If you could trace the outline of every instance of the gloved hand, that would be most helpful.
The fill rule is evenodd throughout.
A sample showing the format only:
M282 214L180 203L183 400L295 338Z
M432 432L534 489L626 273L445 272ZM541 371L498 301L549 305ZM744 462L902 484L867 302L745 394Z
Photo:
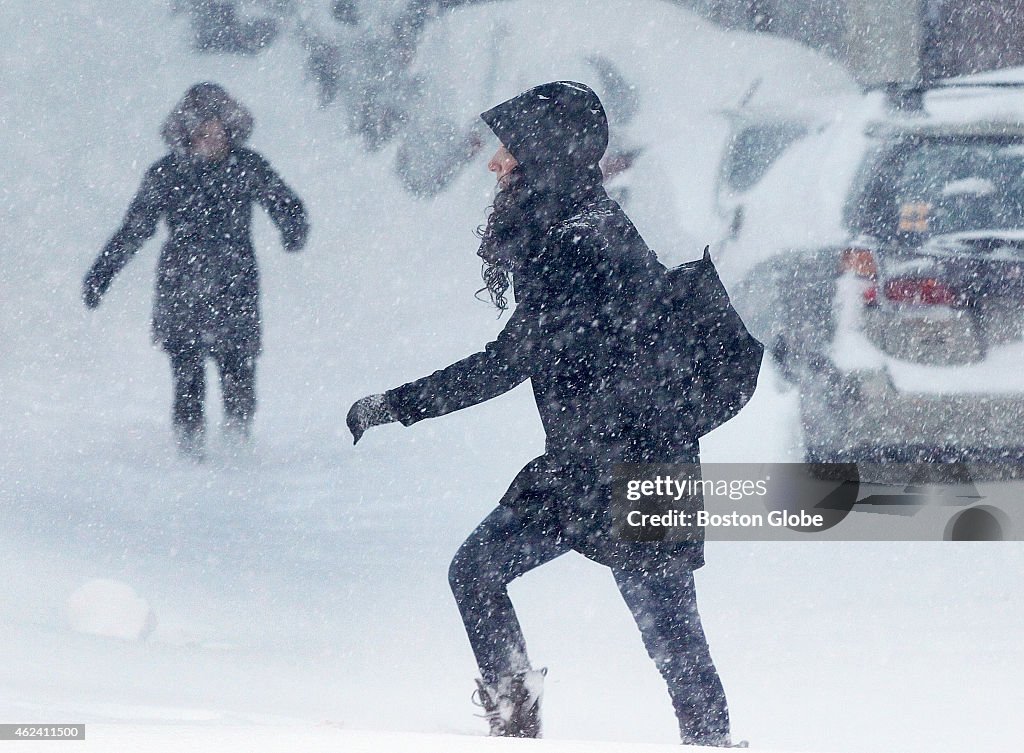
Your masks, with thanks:
M298 237L283 239L282 243L285 250L290 253L298 252L304 248L306 241L305 235Z
M393 415L384 394L374 394L359 399L351 406L346 419L347 425L353 436L353 444L357 443L368 428L393 422L397 420Z
M83 282L83 300L86 306L90 309L94 309L98 307L102 296L101 290L88 279Z
M282 244L285 251L293 253L302 250L305 246L308 239L309 231L309 226L303 223L298 226L291 229L290 231L282 232Z

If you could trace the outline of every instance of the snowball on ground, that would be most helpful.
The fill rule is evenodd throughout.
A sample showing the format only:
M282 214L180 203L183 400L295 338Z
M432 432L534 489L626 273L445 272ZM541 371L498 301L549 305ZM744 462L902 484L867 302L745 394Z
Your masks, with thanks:
M147 638L155 629L156 618L147 601L139 597L132 587L118 581L103 579L92 579L76 589L67 600L65 612L69 625L75 632L127 640L138 640Z

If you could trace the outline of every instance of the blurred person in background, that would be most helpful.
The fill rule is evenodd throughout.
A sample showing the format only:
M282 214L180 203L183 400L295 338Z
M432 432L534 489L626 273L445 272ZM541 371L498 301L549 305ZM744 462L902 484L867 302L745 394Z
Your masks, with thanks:
M205 359L212 357L219 371L223 399L225 433L237 440L249 440L256 402L255 369L261 346L258 269L250 229L253 203L261 204L279 229L286 251L299 251L307 241L308 225L303 204L260 154L244 146L253 128L252 114L216 83L199 83L190 88L163 124L162 135L171 152L149 167L119 229L98 256L84 280L83 297L87 307L96 308L114 278L164 220L170 232L159 259L152 324L154 341L170 356L174 388L173 423L180 451L191 458L202 458L204 442Z

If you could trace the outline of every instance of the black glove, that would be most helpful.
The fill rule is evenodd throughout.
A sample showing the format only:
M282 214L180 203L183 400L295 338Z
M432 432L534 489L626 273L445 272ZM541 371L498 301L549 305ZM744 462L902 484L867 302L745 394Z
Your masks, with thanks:
M353 436L353 444L357 443L368 428L393 422L398 420L394 417L384 394L374 394L359 399L351 406L346 419L347 425Z
M102 296L102 292L100 288L87 279L83 284L83 300L86 306L90 309L94 309L98 307Z
M308 239L309 231L309 226L304 222L286 231L282 231L282 244L286 252L297 252L304 248Z

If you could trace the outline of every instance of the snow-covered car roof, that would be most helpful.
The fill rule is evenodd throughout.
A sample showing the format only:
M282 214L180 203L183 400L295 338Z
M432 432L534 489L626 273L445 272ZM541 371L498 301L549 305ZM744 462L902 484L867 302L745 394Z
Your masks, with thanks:
M1024 137L1024 121L994 120L966 121L946 121L935 119L928 119L921 121L906 120L900 121L874 122L869 124L866 130L867 135L877 138L900 138L913 136L932 137Z
M412 115L397 166L410 188L427 194L438 191L452 179L452 162L470 160L466 153L491 138L477 118L479 112L532 86L549 80L570 79L589 83L603 99L611 122L613 148L627 149L668 142L685 133L682 123L703 119L720 142L726 128L719 113L738 104L754 82L759 81L755 101L785 103L833 92L855 90L853 79L836 61L796 43L775 37L723 30L691 11L665 0L638 0L628 3L595 3L584 0L513 0L460 7L440 15L425 28L410 71L417 81L418 103L409 109ZM705 143L696 143L685 148L702 149Z
M867 151L875 141L903 135L1024 137L1024 67L952 79L922 93L923 109L917 112L892 112L882 90L872 90L859 95L819 99L817 127L787 149L743 197L745 227L742 235L718 265L728 281L740 279L759 262L794 249L813 249L844 242L848 233L843 217L848 195ZM815 111L813 98L804 102L804 110Z
M879 136L896 135L913 135L936 136L947 135L986 136L1018 135L1024 132L1024 69L1013 69L1003 72L1003 78L993 79L990 74L941 81L929 88L919 89L921 109L916 112L897 112L869 125L870 134Z

